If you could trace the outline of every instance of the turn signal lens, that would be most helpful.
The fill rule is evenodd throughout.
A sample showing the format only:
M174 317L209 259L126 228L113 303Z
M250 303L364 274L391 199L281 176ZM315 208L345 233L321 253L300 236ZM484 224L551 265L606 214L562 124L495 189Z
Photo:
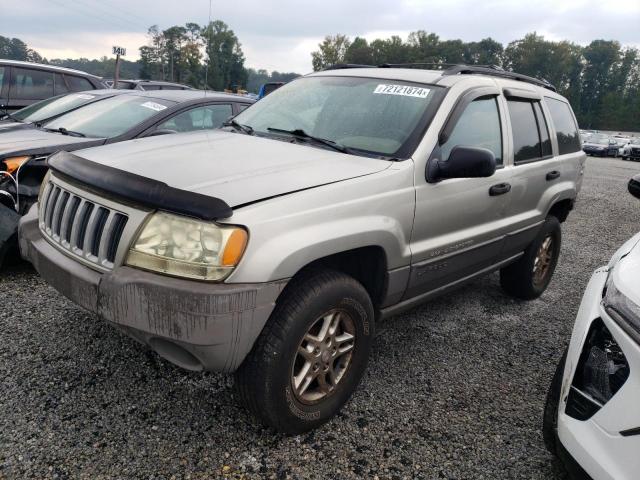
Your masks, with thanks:
M232 232L227 241L222 258L222 265L225 266L232 267L237 265L241 258L247 243L247 233L245 230L237 229Z

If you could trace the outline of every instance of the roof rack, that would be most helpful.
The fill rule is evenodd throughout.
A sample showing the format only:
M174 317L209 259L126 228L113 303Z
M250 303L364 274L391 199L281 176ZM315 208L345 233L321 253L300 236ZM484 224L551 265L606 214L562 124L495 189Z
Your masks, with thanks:
M504 70L496 66L472 65L456 65L443 71L443 76L462 74L482 74L515 80L533 84L550 90L555 92L556 88L549 82L543 79L539 79L529 76Z
M325 71L330 70L361 68L399 68L430 67L436 67L435 70L442 70L442 75L445 76L463 74L481 74L520 81L536 85L550 90L556 92L556 88L548 81L513 72L507 71L496 65L471 65L459 64L437 63L400 63L396 64L387 63L379 65L349 64L335 64L324 69Z
M337 64L334 64L324 68L323 71L338 70L342 69L365 68L377 68L377 66L375 65L357 64L346 64L341 63Z

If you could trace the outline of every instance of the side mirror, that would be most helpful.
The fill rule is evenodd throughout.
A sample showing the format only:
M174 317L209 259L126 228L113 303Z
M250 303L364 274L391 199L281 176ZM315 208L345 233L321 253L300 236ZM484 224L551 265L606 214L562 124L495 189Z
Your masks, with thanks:
M445 179L490 177L495 173L496 167L496 160L493 152L487 149L478 147L456 146L451 151L449 157L446 161L442 160L433 160L429 163L427 175L427 180L433 182Z
M639 199L640 199L640 175L636 175L629 181L628 188L629 192L635 197Z
M143 136L146 138L147 137L159 136L160 135L172 134L179 133L175 130L167 129L157 129L159 130L154 130Z

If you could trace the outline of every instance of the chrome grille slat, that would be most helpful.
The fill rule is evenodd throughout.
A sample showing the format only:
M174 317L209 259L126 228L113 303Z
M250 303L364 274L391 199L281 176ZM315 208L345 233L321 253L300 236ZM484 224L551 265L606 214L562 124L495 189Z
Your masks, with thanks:
M71 228L77 212L81 200L78 196L73 195L68 203L67 209L65 211L62 220L62 225L60 233L60 238L64 245L67 249L70 245L71 233Z
M59 237L62 217L63 213L66 208L70 193L62 191L59 197L53 213L51 229L54 237Z
M100 208L93 204L87 226L82 239L83 241L82 252L87 256L91 255L91 251L95 233L97 221L100 214ZM80 238L78 241L80 242Z
M46 205L45 216L45 226L46 230L50 233L51 229L51 224L54 210L57 203L60 192L60 187L55 187L51 193Z
M82 193L76 193L51 181L44 188L39 208L40 230L47 239L59 248L79 258L104 270L113 268L117 250L128 219L128 215L118 210L83 197Z

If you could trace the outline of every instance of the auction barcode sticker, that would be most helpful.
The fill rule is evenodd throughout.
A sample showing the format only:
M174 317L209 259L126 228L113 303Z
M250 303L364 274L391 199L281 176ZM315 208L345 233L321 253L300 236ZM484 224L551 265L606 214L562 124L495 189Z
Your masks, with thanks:
M151 109L159 112L167 108L167 107L161 104L154 102L149 101L142 104L140 105L143 107Z
M387 84L379 84L375 89L373 93L376 94L382 94L397 95L414 97L421 98L426 98L430 92L429 88L418 87L405 85Z

